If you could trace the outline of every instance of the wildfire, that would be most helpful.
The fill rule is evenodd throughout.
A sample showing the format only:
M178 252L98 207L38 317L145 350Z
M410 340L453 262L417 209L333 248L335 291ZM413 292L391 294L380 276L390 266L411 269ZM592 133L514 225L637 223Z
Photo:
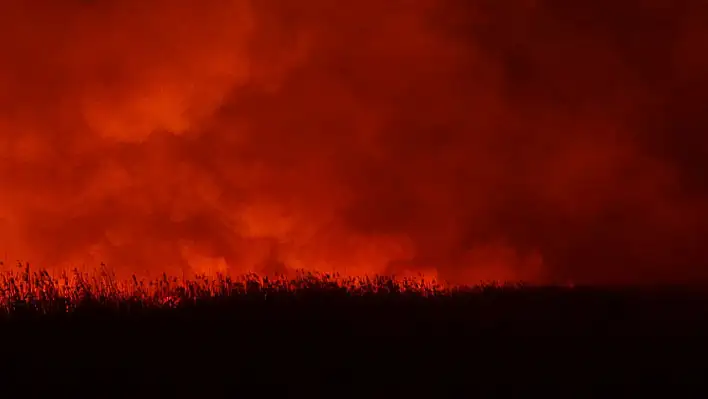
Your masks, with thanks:
M708 201L702 172L706 157L705 129L705 80L705 3L657 8L644 1L619 6L584 0L577 8L550 1L357 0L332 6L332 0L284 1L266 0L172 1L106 0L93 2L63 1L1 2L0 7L0 247L8 259L23 259L53 270L108 263L120 274L279 273L302 269L358 275L394 272L411 277L421 273L460 283L505 279L539 282L631 282L708 279L708 256L700 239L708 233Z

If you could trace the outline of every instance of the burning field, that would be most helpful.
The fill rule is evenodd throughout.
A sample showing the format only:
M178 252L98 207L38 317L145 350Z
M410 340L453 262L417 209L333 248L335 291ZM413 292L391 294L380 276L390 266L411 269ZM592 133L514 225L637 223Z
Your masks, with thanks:
M285 320L340 320L330 336L403 336L417 332L429 334L418 341L437 344L476 331L513 335L515 331L576 334L661 331L680 324L685 332L705 331L694 323L706 301L667 287L651 300L645 288L708 284L708 116L708 5L693 0L627 0L619 2L587 0L9 0L0 2L0 299L4 316L16 319L138 314L245 314L266 334L267 318L282 320L278 331L291 331Z

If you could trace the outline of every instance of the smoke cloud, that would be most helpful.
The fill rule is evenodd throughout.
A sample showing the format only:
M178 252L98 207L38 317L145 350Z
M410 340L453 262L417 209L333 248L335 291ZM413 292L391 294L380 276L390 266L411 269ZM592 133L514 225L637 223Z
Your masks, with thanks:
M355 273L426 272L458 283L487 279L522 279L534 282L656 283L708 280L708 253L702 241L708 231L708 130L708 7L701 2L666 0L612 2L544 0L392 0L388 1L268 0L39 0L2 2L0 12L0 246L10 263L19 258L43 267L108 264L120 272L282 271L303 268Z

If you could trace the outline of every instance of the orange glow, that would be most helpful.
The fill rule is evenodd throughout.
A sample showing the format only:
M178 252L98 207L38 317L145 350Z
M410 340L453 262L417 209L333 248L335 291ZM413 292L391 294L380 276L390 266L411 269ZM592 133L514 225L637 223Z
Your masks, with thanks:
M64 1L3 1L0 8L0 252L10 265L17 259L50 269L94 268L103 261L120 273L186 273L306 270L335 271L353 275L394 272L412 276L421 271L458 283L505 279L560 283L690 281L708 279L708 254L700 238L708 234L707 119L705 115L708 22L706 4L663 1L634 1L621 5L585 0L572 7L558 1L363 0L337 3L327 0L138 0Z

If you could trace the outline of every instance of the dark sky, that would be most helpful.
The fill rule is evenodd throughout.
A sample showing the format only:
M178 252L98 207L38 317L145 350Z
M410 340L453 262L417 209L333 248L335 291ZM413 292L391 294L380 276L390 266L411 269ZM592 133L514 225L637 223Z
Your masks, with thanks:
M48 267L105 262L121 271L275 270L278 266L335 269L349 273L421 270L461 283L491 278L552 282L679 282L708 280L708 254L703 239L708 231L708 180L705 175L708 150L708 5L703 1L478 0L333 0L109 0L77 1L35 0L0 3L0 246L10 260L21 259Z

